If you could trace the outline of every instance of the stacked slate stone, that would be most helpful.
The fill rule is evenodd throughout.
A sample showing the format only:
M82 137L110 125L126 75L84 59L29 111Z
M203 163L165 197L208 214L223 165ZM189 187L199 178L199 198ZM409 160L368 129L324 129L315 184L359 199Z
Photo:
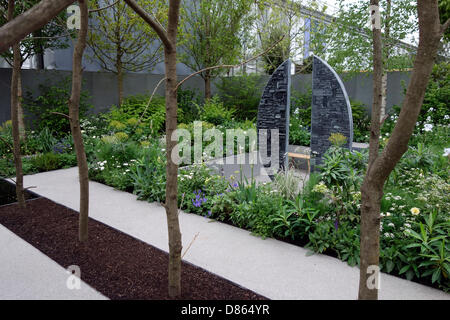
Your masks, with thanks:
M258 108L257 127L258 131L263 130L267 130L267 150L261 143L259 134L258 134L259 150L263 156L271 157L271 135L270 130L275 129L279 130L279 163L282 168L287 168L287 155L289 139L289 120L290 98L291 74L291 61L287 60L278 67L269 80L265 88ZM265 167L269 167L271 164L265 164Z
M318 166L323 162L322 157L331 145L329 138L332 133L340 133L347 138L347 143L343 146L352 150L353 132L353 124L351 107L346 90L341 80L335 71L325 62L314 55L313 64L313 83L312 102L311 125L311 170L316 172Z

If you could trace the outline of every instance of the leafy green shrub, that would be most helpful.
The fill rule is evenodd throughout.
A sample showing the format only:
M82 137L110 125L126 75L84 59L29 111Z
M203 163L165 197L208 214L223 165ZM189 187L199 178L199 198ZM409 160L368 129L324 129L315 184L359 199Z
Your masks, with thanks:
M177 92L178 110L182 112L180 113L178 118L180 123L189 123L199 119L199 111L198 107L201 103L201 98L197 90L192 90L179 88Z
M36 156L31 158L31 164L40 172L55 170L57 169L71 167L76 165L76 156L73 154L58 154L51 152L47 152L49 153L40 154Z
M10 120L3 123L0 127L0 153L1 157L7 157L8 155L12 155L13 138L12 137L12 127L11 122Z
M368 142L368 135L370 127L370 120L367 111L366 107L361 101L351 100L352 116L353 120L354 142Z
M225 108L223 103L220 100L218 96L214 96L214 97L206 101L202 107L199 107L200 111L200 119L207 122L211 123L215 125L220 125L232 120L234 113L235 115L235 111L233 108L229 109Z
M62 135L70 132L70 127L69 120L65 117L52 113L57 112L64 114L68 114L68 101L70 97L70 86L71 82L70 78L66 78L58 85L50 86L46 84L40 84L39 89L40 95L36 97L29 91L27 91L24 97L23 106L26 111L33 115L33 125L38 132L45 128L50 128L58 135ZM93 107L88 103L89 97L87 91L82 90L80 98L80 118L84 117L89 109Z
M55 136L57 135L53 131L46 127L43 127L40 131L36 132L33 131L31 134L27 135L27 139L26 144L27 148L33 153L39 152L40 153L47 153L52 151L54 146L58 143L58 139Z
M425 94L424 100L419 117L418 122L422 124L428 123L449 125L450 121L450 63L446 62L444 62L435 65Z
M137 195L139 200L145 200L151 202L157 201L160 202L165 202L165 197L166 175L165 155L161 148L160 144L156 141L155 141L146 148L143 153L136 161L131 169L130 176L132 180L134 190L133 193Z
M89 164L89 169L90 177L96 181L105 182L109 185L120 190L132 190L133 184L133 180L131 175L131 171L135 164L142 154L142 147L137 143L132 141L130 142L122 142L114 136L106 136L95 147L95 153L90 157Z
M217 81L216 86L220 98L223 102L226 108L233 108L237 111L235 115L238 120L255 119L257 116L258 107L262 93L264 82L260 76L253 74L244 74L231 77L222 77Z
M130 96L125 99L120 108L113 105L108 116L110 123L114 120L116 124L119 123L126 126L128 124L130 128L135 128L139 119L142 119L142 126L139 128L144 129L144 132L150 131L152 133L162 132L165 127L165 98L160 96L154 96L150 104L148 106L149 97L144 95L138 95L134 96ZM130 119L135 124L129 124ZM120 128L114 128L117 130L123 130Z
M289 133L289 143L293 145L308 146L310 145L311 135L310 130L302 125L295 119L293 119L290 124Z
M290 109L291 111L290 116L290 120L293 125L290 129L295 129L294 125L296 126L309 127L311 126L311 112L312 96L312 92L311 88L307 88L309 89L304 93L300 91L293 90L291 94L291 102Z

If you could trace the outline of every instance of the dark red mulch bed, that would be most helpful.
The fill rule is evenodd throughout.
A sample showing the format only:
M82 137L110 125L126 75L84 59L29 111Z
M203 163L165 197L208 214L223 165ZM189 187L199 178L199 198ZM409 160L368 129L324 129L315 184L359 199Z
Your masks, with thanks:
M154 247L90 218L89 225L89 240L87 244L79 244L78 239L78 213L68 208L44 198L28 201L26 210L20 210L16 204L8 205L0 207L0 223L25 240L65 268L71 265L78 265L81 270L81 279L111 299L154 299L163 300L168 299L168 254ZM182 262L182 292L181 299L204 300L204 299L239 300L254 299L261 300L266 298L196 266Z

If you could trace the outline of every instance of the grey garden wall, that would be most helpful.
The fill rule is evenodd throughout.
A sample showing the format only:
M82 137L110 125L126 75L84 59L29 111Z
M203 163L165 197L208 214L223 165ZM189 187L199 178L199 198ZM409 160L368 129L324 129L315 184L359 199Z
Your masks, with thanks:
M97 113L107 111L111 105L117 104L118 98L117 82L114 74L106 72L83 72L83 89L88 91L91 97L90 102L94 107L91 113ZM71 76L71 71L41 70L26 69L22 71L22 83L24 95L28 91L32 92L35 96L39 94L39 84L51 85L60 83L64 79ZM163 75L145 74L127 74L124 79L124 96L140 94L151 94L158 83L162 79ZM0 68L0 124L10 119L10 91L11 69L7 68ZM196 89L200 92L203 92L203 80L199 77L193 77L186 82L182 87L184 89ZM164 95L165 87L163 83L157 90L157 94ZM179 76L180 80L185 77Z
M108 110L110 106L117 103L118 95L115 75L105 72L84 72L84 89L88 90L92 98L91 103L95 106L92 112L96 113ZM26 69L28 70L22 70L22 80L24 92L29 91L36 95L39 94L38 89L40 83L56 84L66 77L71 77L71 71L41 70ZM371 75L361 73L349 79L345 75L342 76L349 98L355 100L359 100L365 104L369 113L372 100L372 79ZM150 94L163 76L161 75L135 73L137 74L127 74L124 80L124 90L125 96L139 94ZM387 104L389 109L392 105L400 105L404 96L402 82L409 83L409 72L393 72L388 75L388 95ZM0 68L0 123L10 119L10 91L11 68ZM311 87L311 75L305 75L301 74L292 76L292 89L304 91ZM198 76L190 79L183 86L183 88L197 89L200 93L204 93L204 81ZM164 93L164 85L161 85L157 93L163 95ZM266 82L270 76L262 76ZM212 90L214 94L216 90L213 84ZM264 87L264 84L261 88L261 94ZM179 75L180 79L185 78Z

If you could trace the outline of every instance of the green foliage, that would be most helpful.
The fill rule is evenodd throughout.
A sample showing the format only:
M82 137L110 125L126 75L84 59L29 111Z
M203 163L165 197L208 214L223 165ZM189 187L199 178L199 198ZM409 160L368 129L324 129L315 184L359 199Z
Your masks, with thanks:
M57 144L58 140L55 136L56 134L51 131L47 126L35 134L34 132L27 136L26 146L33 151L35 151L31 153L37 152L46 153L52 151L54 146Z
M347 138L342 134L340 133L332 133L328 139L334 147L340 147L344 146L347 142Z
M200 107L200 119L209 123L216 125L221 125L227 122L232 120L235 110L233 109L229 109L225 108L223 104L220 100L218 96L214 96L214 97L206 101L202 107Z
M291 107L290 121L294 121L303 126L308 127L311 125L311 114L312 96L312 92L311 88L307 88L309 89L304 93L300 91L293 90L291 94L291 104L290 109Z
M226 222L249 230L255 235L262 237L274 237L307 246L312 252L319 252L336 256L352 266L359 265L361 186L367 163L367 152L351 152L344 148L333 146L326 153L320 173L312 173L302 188L297 188L300 182L292 173L276 175L274 182L257 184L253 178L247 180L239 170L237 179L231 176L231 183L223 177L215 174L204 164L181 168L179 172L179 207L185 211ZM411 279L419 279L448 291L449 244L447 240L450 229L449 219L450 203L447 196L450 192L448 169L448 156L444 154L444 149L449 147L448 142L449 129L442 125L436 125L432 132L418 132L412 141L409 149L387 181L381 207L380 266L382 271ZM113 149L131 143L140 146L135 142L120 143L117 138L99 143L119 145L106 152L102 147L95 147L96 160L120 155L120 161L108 163L102 160L96 170L97 174L111 170L109 185L125 185L126 177L132 177L132 181L127 190L135 192L144 201L165 201L165 151L155 142L150 144L150 148L128 153ZM192 124L181 127L194 129ZM125 160L130 166L122 166ZM231 122L219 127L225 128Z
M133 185L132 169L134 168L137 161L142 155L142 149L140 145L135 142L123 142L118 139L102 139L95 147L96 151L91 158L89 162L90 176L92 179L104 182L120 190L130 190Z
M285 172L281 172L275 175L274 180L274 185L277 191L286 199L290 200L295 198L299 193L301 191L300 186L304 182L301 176L296 173L295 169L290 169Z
M295 145L305 146L309 146L310 144L311 135L309 130L301 125L296 125L296 123L291 121L290 126L289 139L289 143Z
M369 142L369 135L368 137L370 126L370 121L366 107L361 101L351 100L350 103L351 103L353 123L353 127L354 141L357 142Z
M291 108L289 134L289 142L294 145L309 146L310 144L310 136L311 114L311 106L312 92L310 88L305 94L299 91L293 90L291 100Z
M96 12L96 23L90 24L89 32L88 43L95 57L95 62L100 64L103 69L117 74L124 70L135 72L144 70L148 71L154 68L154 66L162 60L162 55L163 49L159 42L158 36L148 24L135 14L135 13L125 2L118 2L113 6L104 10ZM138 0L137 3L146 10L148 10L161 23L167 22L167 8L164 2L152 0ZM105 6L105 1L95 0L90 2L91 8L99 8Z
M137 158L135 164L131 169L130 176L133 182L133 193L137 195L139 200L146 200L150 202L158 201L159 202L165 202L166 170L165 155L158 142L153 142L146 148L144 150L141 156Z
M48 153L40 154L31 158L31 164L35 167L38 172L42 172L54 170L64 168L74 167L77 163L75 154L58 154L51 152L46 152Z
M429 123L446 125L450 124L450 63L446 62L444 62L435 65L425 94L424 100L419 117L418 122L422 124Z
M63 10L52 20L47 23L40 29L35 31L31 34L26 36L25 41L21 41L21 66L31 55L43 54L46 49L64 49L69 47L68 43L69 37L65 36L69 33L70 36L71 31L66 28L57 20L66 21L67 17L67 12ZM25 1L20 1L20 5L15 4L14 17L19 15L30 9L35 5L41 1L39 0L29 0ZM5 14L0 15L0 25L6 24L8 5L8 0L0 0L0 11ZM6 59L6 60L11 66L13 62L12 47L9 50L1 53L0 56ZM29 39L33 36L33 40Z
M348 1L340 0L338 5L339 9L335 24L331 27L329 26L325 29L324 36L321 40L327 44L323 51L315 50L314 53L328 57L329 64L339 72L347 72L351 74L359 73L360 71L373 69L372 64L372 38L366 36L371 33L370 25L366 22L370 19L367 2L362 0L349 2ZM408 0L399 0L397 1L392 1L390 14L387 5L387 1L381 2L380 5L382 30L385 32L387 26L389 26L389 38L383 40L383 53L385 60L385 69L390 70L407 69L412 67L412 62L413 52L407 52L412 49L406 48L403 50L394 50L398 41L405 41L409 35L417 31L417 14L416 5ZM415 16L415 20L410 18Z
M69 121L66 117L53 113L56 112L64 114L68 114L68 101L70 98L70 86L71 82L70 78L66 78L57 85L40 84L39 89L40 95L36 97L29 91L26 92L23 103L23 107L33 116L33 127L39 131L45 128L51 128L56 135L62 136L70 132L70 126ZM84 117L89 109L92 107L88 102L89 96L86 91L82 91L80 98L80 118Z
M358 178L364 174L367 161L367 151L362 152L352 151L352 152L345 148L335 147L331 146L323 157L323 162L320 168L321 180L325 182L328 187L338 186L347 189L353 188L355 190L359 190L359 184L362 179Z
M182 27L184 38L180 45L183 49L183 53L181 56L181 61L193 70L200 70L222 64L234 64L239 60L239 56L243 39L240 35L249 25L251 21L251 15L249 14L253 1L249 0L203 0L186 3L184 6L183 23ZM213 79L224 71L221 67L217 69L207 70L200 74L203 79Z
M12 124L10 120L5 122L0 126L0 153L1 157L5 157L10 154L12 155L13 138L12 137Z
M260 76L253 74L241 74L231 77L221 77L215 84L219 97L227 108L232 108L236 110L235 116L237 120L256 119L259 104L263 88L263 82Z
M130 96L125 99L124 100L120 108L113 106L110 112L107 116L110 128L115 132L119 132L127 128L127 134L131 136L136 133L141 136L144 135L150 135L154 136L159 133L163 132L165 128L165 98L160 96L154 96L150 104L148 104L149 100L149 97L144 95L139 95L135 96ZM136 131L139 127L142 130ZM141 119L140 123L137 122ZM179 112L181 116L183 114Z
M201 98L197 90L184 89L180 88L177 91L178 113L178 118L180 123L190 123L198 119L199 119L199 111L198 107L201 103Z

